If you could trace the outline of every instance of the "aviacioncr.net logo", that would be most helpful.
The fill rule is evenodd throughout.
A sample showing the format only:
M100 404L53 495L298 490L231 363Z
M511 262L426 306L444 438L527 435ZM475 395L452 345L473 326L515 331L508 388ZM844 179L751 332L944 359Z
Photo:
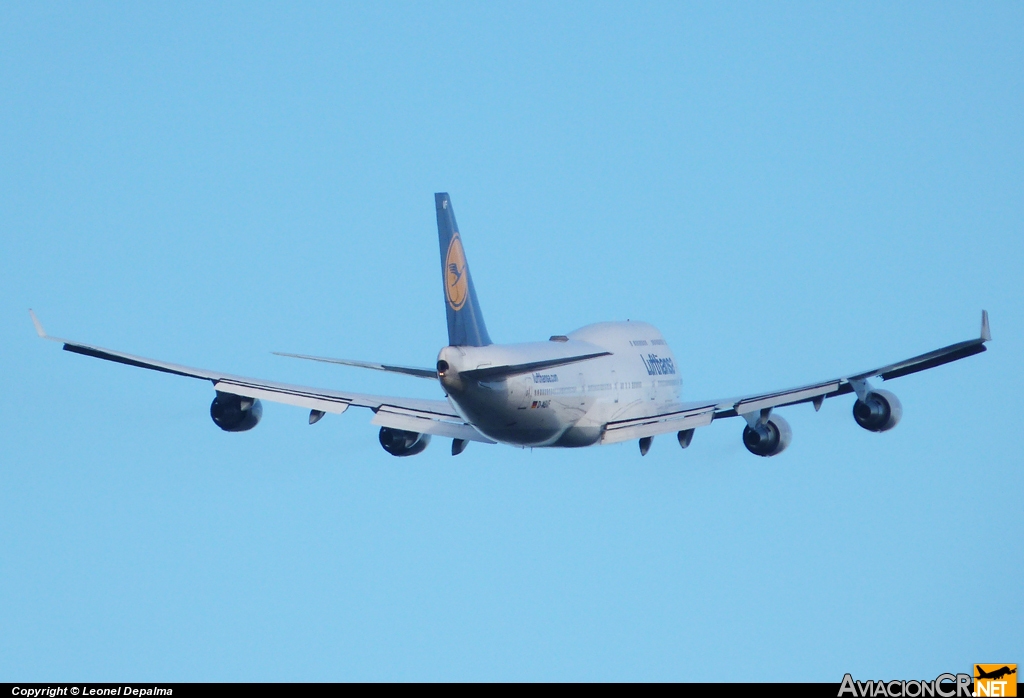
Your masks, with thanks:
M971 675L964 673L955 674L943 673L931 681L917 680L903 680L881 681L876 680L862 681L854 680L848 672L843 678L837 698L847 697L856 698L971 698Z
M456 231L452 238L447 251L445 263L445 284L446 298L449 305L453 310L457 311L461 309L465 303L468 295L468 272L464 253L460 237Z
M1017 664L974 664L974 677L975 687L973 695L980 698L997 697L1011 698L1017 696Z

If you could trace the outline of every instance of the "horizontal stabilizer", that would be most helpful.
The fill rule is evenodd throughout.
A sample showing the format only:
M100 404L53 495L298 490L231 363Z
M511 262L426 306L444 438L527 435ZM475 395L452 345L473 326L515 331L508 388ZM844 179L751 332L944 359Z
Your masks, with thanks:
M274 355L292 358L364 368L431 379L437 379L437 372L433 369L402 366L352 360L277 352L273 352Z
M611 355L610 351L544 360L513 365L491 366L475 369L461 371L459 375L474 380L491 380L571 364L580 362L603 356Z

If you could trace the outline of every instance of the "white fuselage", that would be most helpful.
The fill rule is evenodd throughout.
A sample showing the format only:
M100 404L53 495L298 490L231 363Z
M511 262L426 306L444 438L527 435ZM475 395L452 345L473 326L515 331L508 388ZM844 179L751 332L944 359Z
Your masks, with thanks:
M505 444L535 447L580 447L600 442L606 423L656 414L680 400L682 386L675 358L660 332L648 323L627 321L592 324L568 334L565 340L479 347L447 346L437 356L450 367L439 380L455 410L485 436ZM516 365L610 351L610 355L488 381L463 380L459 372L498 366Z

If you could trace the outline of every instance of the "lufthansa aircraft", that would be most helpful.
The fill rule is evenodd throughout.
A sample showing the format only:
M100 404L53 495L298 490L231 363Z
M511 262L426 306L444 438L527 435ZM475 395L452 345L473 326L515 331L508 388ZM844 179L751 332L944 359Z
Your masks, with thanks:
M545 341L497 346L489 339L448 193L437 193L435 201L449 342L438 354L435 368L422 368L290 354L286 356L391 372L438 381L447 400L433 400L378 396L284 384L173 364L48 336L33 313L32 318L39 336L62 343L66 351L157 371L211 381L216 393L209 412L216 425L226 431L248 431L260 421L263 399L310 409L309 424L317 423L326 413L341 414L351 406L371 409L382 447L393 456L410 456L424 451L433 435L452 439L451 454L459 455L470 441L528 447L578 447L637 440L641 454L647 453L656 435L675 433L681 448L689 446L695 430L720 419L739 416L745 423L741 437L746 448L756 456L777 456L791 443L791 428L774 408L809 402L818 410L824 399L854 393L853 418L860 427L875 432L887 431L898 424L903 410L896 396L871 384L873 379L889 380L983 352L991 338L987 313L983 310L980 336L880 368L789 389L723 399L683 401L679 367L662 333L644 322L608 322L589 325Z

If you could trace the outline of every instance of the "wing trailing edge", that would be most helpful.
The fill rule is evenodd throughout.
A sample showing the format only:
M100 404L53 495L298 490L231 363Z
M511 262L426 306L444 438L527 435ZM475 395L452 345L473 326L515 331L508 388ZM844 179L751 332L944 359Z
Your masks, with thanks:
M675 431L683 431L709 425L715 417L715 404L705 404L694 407L685 407L651 416L608 422L600 439L600 444L609 444L654 436Z

